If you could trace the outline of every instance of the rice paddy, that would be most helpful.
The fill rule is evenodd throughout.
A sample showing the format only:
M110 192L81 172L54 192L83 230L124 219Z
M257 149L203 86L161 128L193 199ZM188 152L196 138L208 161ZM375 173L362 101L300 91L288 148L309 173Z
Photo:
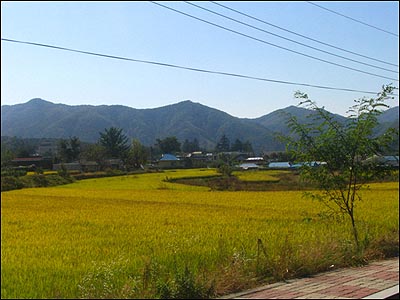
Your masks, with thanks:
M348 222L327 216L322 205L303 197L302 191L276 191L248 192L210 191L208 187L178 184L166 180L181 177L217 176L214 169L164 171L163 172L84 180L58 187L26 189L2 192L1 207L1 298L150 298L213 297L253 286L265 282L309 274L327 269L330 265L341 266L354 263L356 255ZM397 246L398 254L399 203L397 182L371 184L356 208L356 216L364 249L360 259L375 258L386 254L380 248ZM248 180L273 180L274 173L252 173L237 174Z

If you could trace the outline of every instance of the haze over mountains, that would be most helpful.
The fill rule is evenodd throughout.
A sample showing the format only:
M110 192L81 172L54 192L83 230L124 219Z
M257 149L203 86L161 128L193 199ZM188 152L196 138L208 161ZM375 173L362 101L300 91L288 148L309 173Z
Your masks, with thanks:
M145 145L149 146L155 144L156 140L175 135L180 141L197 139L201 147L212 150L224 133L232 143L237 138L244 142L249 140L257 154L263 151L279 151L284 150L284 146L274 138L276 131L287 135L289 131L286 125L286 118L280 113L285 112L296 116L301 120L311 112L307 109L291 106L254 119L238 118L221 111L188 100L159 108L149 109L135 109L130 107L118 105L103 105L97 106L85 105L71 106L63 104L57 104L37 98L22 104L1 106L1 136L15 136L23 138L67 138L75 136L86 142L96 142L99 137L99 132L103 132L105 128L114 127L122 128L124 133L130 139L135 138ZM380 117L380 125L377 131L381 132L390 126L398 128L399 118L399 106L386 110ZM345 121L345 117L338 115L334 115L336 120Z

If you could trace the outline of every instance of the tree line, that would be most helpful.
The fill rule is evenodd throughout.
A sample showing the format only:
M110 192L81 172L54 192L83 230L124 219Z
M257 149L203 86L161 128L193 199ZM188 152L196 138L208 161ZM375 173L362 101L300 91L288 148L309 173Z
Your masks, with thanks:
M224 133L216 144L214 149L205 149L201 147L197 138L191 139L185 139L182 144L175 135L156 140L155 144L151 146L145 146L139 140L134 138L130 142L128 137L124 134L122 128L110 127L99 133L99 139L94 143L90 143L82 142L78 137L74 136L67 139L63 139L57 140L57 153L47 153L52 159L53 163L68 163L83 160L96 162L102 167L106 159L119 159L123 161L125 165L134 168L138 168L144 165L148 161L153 161L158 159L163 154L167 153L176 155L181 153L204 152L213 152L217 153L226 152L245 152L253 155L253 148L249 141L244 142L237 138L232 144ZM19 139L14 137L2 141L1 158L2 166L8 165L11 160L18 157L28 157L35 153L38 147L39 139Z

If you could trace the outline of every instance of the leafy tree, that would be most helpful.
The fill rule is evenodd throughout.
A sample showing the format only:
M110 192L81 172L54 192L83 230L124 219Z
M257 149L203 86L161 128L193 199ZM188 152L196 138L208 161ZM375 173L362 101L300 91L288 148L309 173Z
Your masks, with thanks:
M308 98L307 94L296 92L295 97L304 100L298 105L304 105L316 113L309 116L313 121L306 124L300 124L295 117L290 116L288 122L289 127L294 135L282 138L287 142L287 149L299 160L303 162L321 161L327 163L318 167L313 167L309 164L304 164L301 174L303 178L319 186L321 191L307 194L313 198L322 201L332 212L341 213L348 216L351 222L354 239L358 249L360 249L358 232L356 224L355 207L356 201L361 200L360 190L379 170L376 165L365 163L365 159L381 152L392 140L396 130L390 129L381 136L372 136L373 130L378 124L377 116L382 113L381 109L389 107L384 103L395 88L388 86L384 86L376 98L363 98L355 101L356 104L349 109L349 122L343 124L334 120L332 115Z
M198 140L195 137L193 141L190 141L187 139L186 138L182 146L182 151L186 153L188 153L200 150L200 148Z
M107 152L104 146L103 146L98 143L94 144L89 144L84 147L81 155L83 159L84 159L88 161L94 161L98 163L101 169L105 168L104 167L104 162L106 158L107 154Z
M78 137L74 136L75 137L70 138L69 143L70 143L70 147L71 159L74 160L78 160L80 155L81 149L81 143Z
M218 142L216 146L215 152L228 152L230 149L230 142L228 138L227 138L225 134L223 134L223 135Z
M231 151L235 151L242 152L243 150L243 144L241 140L240 139L236 139L232 145L231 146Z
M144 146L136 139L132 140L132 145L128 153L127 161L128 165L130 165L136 168L138 168L145 164L147 160L148 156L148 152L145 146Z
M1 147L1 168L6 167L10 165L11 165L11 160L15 158L15 156L11 150L6 147L2 144Z
M80 155L81 150L80 147L80 142L79 138L74 136L68 140L65 139L61 139L58 144L59 151L59 155L62 162L69 162L78 160Z
M220 173L225 177L230 177L232 175L233 169L229 164L224 163L222 164L217 168L217 172Z
M64 162L68 162L69 160L69 153L68 144L67 140L63 139L61 139L58 143L58 151L60 158L61 161Z
M105 129L105 132L100 132L100 136L99 143L104 147L106 151L106 155L112 158L124 158L129 148L128 142L128 138L122 133L122 129L114 127L110 127L109 129Z
M245 141L247 142L243 143L242 150L244 152L250 153L254 153L252 145L249 141Z
M181 144L180 143L175 136L170 136L172 137L167 137L161 140L159 139L155 140L157 141L157 145L163 153L169 153L173 154L177 152L180 152L181 148Z
M40 142L40 139L32 138L20 138L13 136L15 137L1 137L1 147L2 151L6 149L7 149L12 152L14 157L28 157L35 153L38 146Z

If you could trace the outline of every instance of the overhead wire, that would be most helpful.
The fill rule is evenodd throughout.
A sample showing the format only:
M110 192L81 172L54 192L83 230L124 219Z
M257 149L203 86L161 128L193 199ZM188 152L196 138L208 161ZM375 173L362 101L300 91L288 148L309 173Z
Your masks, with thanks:
M349 53L358 56L378 62L385 64L394 66L399 67L399 65L397 64L392 63L388 62L375 58L355 52L336 46L310 37L304 35L276 25L248 14L244 13L240 11L219 3L215 1L209 1L212 3L219 6L236 13L257 21L281 30L301 37L312 41L329 47Z
M350 61L382 70L398 74L399 72L363 62L340 55L311 46L294 40L268 31L263 29L244 22L238 20L225 15L206 8L200 6L196 4L192 3L188 1L182 1L189 5L191 5L198 8L211 13L222 17L243 25L274 36L283 39L300 45L317 51L337 57Z
M308 3L322 9L338 15L356 22L364 25L378 30L394 36L399 37L399 35L381 28L375 26L364 22L353 18L340 13L317 4L310 1L305 1Z
M379 92L357 90L357 89L342 88L326 86L303 83L300 83L287 81L271 79L239 74L224 72L181 66L174 64L164 63L152 61L136 59L118 56L98 53L95 52L79 50L70 48L40 43L24 41L12 39L5 38L1 38L2 41L16 43L25 44L29 45L49 48L66 51L74 52L83 54L127 61L143 63L161 66L181 69L199 72L221 75L229 76L248 79L268 82L309 87L322 89L335 90L349 92L354 92L366 94L372 94L377 95ZM393 94L392 96L398 96Z
M391 80L399 82L399 80L394 78L389 77L361 70L340 64L323 59L300 52L281 46L254 37L220 25L214 23L197 17L178 10L164 5L153 1L148 1L151 3L175 12L189 17L203 22L222 29L248 38L265 44L294 53L316 60L347 69L361 73L373 76Z

